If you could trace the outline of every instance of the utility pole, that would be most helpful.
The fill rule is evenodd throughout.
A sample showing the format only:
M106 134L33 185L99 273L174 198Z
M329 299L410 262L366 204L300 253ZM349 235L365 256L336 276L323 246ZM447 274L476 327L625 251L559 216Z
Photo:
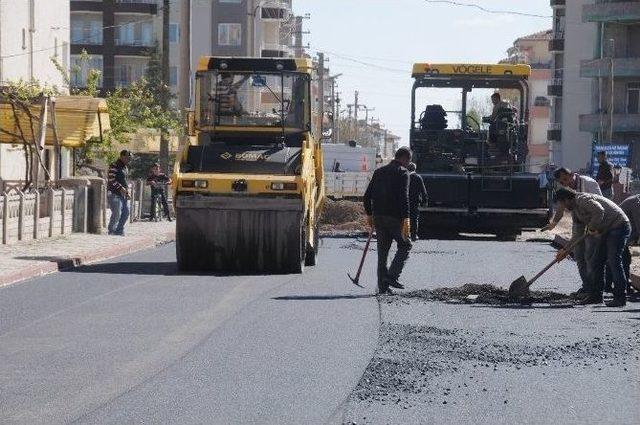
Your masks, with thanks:
M191 106L191 88L190 84L191 72L191 0L181 0L180 32L179 37L180 53L180 60L178 90L180 97L180 107L182 112Z
M319 93L320 103L319 101L320 129L320 137L322 137L323 133L325 97L324 85L325 79L325 60L324 53L320 52L318 54L318 63Z
M170 47L169 38L170 10L170 6L171 0L163 0L162 41L161 72L162 70L162 81L164 85L168 86L169 82L170 66L170 56L169 51ZM160 152L159 151L160 166L162 171L169 174L169 141L167 131L166 129L161 129ZM162 99L162 107L165 111L169 109L169 98L168 93L165 93L163 88Z
M358 130L359 124L358 120L359 102L359 93L356 89L355 94L354 110L355 124L355 130L354 134L355 134L354 138L357 143L358 137Z
M336 93L335 104L334 121L335 131L334 143L338 143L340 140L340 105L341 101L339 92ZM336 121L339 125L335 125Z
M369 108L365 106L364 105L365 115L366 113L365 121L365 125L368 125L369 119L369 112L371 112L375 111L375 108Z
M615 89L614 68L615 46L615 39L610 39L611 46L610 59L610 75L611 81L610 104L610 117L609 140L609 144L613 143L614 119L614 104L615 100L614 97Z

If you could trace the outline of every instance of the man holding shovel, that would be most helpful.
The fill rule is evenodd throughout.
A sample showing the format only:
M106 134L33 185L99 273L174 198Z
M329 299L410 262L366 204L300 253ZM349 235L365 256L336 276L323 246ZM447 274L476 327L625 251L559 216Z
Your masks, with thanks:
M600 237L596 235L587 235L582 241L578 242L573 251L575 259L581 279L582 283L581 287L574 294L579 297L585 296L586 293L591 285L589 282L593 275L591 268L594 262L600 242ZM555 180L563 187L569 188L580 193L588 193L601 195L600 187L597 182L590 177L573 172L569 169L565 168L558 168L553 174ZM553 230L563 217L565 210L562 205L557 205L557 209L550 223L541 230L545 231Z
M581 304L601 304L604 282L604 263L608 265L611 270L614 286L614 300L606 304L610 307L620 307L626 304L626 293L627 279L622 261L623 251L631 232L629 220L621 208L604 196L591 194L579 193L567 188L561 188L556 192L555 201L567 210L571 211L573 219L572 238L571 242L575 241L584 233L601 236L601 244L597 254L589 264L593 276L589 279L586 298L582 299ZM560 261L568 256L568 250L562 249L557 253L557 260Z
M411 160L411 151L405 147L400 147L395 155L395 159L387 165L380 168L375 171L364 196L364 205L371 232L375 228L377 236L378 266L378 294L383 295L393 295L389 287L404 289L403 285L398 281L409 254L412 245L409 239L410 228L409 221L409 185L410 177L407 168ZM397 252L389 268L387 265L388 255L393 241L397 243Z

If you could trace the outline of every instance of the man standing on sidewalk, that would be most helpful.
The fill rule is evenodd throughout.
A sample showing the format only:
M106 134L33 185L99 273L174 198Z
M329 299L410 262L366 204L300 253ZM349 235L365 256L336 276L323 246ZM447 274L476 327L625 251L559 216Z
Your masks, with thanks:
M574 249L574 258L576 262L582 283L581 287L574 294L577 296L582 296L587 292L589 287L594 286L590 282L596 272L593 268L596 262L595 257L600 246L601 238L595 235L589 235L580 243ZM573 190L580 193L588 193L601 195L600 187L597 182L588 176L577 174L566 168L558 168L553 174L555 180L562 186ZM553 219L541 230L546 231L554 229L563 217L565 210L562 204L558 204Z
M151 186L151 219L156 221L156 203L159 197L166 219L170 222L172 221L166 195L166 186L171 184L172 180L165 174L161 172L160 165L159 163L155 163L151 169L146 182Z
M419 210L419 206L427 204L427 192L422 177L416 173L416 164L412 162L406 167L410 173L410 187L409 191L410 209L410 219L411 241L418 241Z
M599 166L598 172L596 178L596 180L601 189L602 195L609 199L613 199L612 183L613 185L613 167L611 163L607 160L607 156L606 151L600 151L597 155Z
M579 193L567 188L561 188L556 192L555 200L572 213L573 220L572 237L570 244L585 233L592 235L600 235L602 247L594 259L595 266L592 268L599 274L589 281L590 285L586 297L582 299L581 304L601 304L604 282L604 263L608 265L611 271L614 285L613 291L614 295L614 300L606 304L610 307L620 307L626 304L626 292L627 280L622 260L624 248L631 233L630 221L620 207L610 200L602 196L598 195ZM557 260L561 261L570 253L562 248L557 255Z
M409 220L409 173L406 168L411 160L411 151L405 147L400 147L395 155L395 159L388 164L376 170L364 196L364 202L368 223L372 231L375 227L377 238L378 264L378 294L393 294L389 287L404 289L403 285L398 281L407 259L412 246L409 236L410 229ZM397 252L389 268L387 267L388 253L394 240L397 244Z
M130 198L127 179L128 175L128 170L127 166L131 159L132 155L128 150L122 150L118 160L111 164L108 171L108 180L107 184L109 205L111 212L111 217L108 226L108 231L109 235L117 235L124 236L124 227L129 217L129 212L128 201Z

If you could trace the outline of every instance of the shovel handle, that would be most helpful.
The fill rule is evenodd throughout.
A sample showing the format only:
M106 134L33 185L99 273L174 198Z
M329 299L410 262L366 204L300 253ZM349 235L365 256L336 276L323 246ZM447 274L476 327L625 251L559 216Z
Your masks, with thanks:
M370 230L367 242L366 243L362 257L359 266L355 279L355 282L359 282L359 280L363 267L366 257L372 238L373 234L373 230Z
M535 276L528 282L528 286L530 286L539 278L551 268L555 264L561 262L555 259L550 263ZM583 234L577 239L572 243L566 247L564 249L569 252L576 246L586 238L587 234Z

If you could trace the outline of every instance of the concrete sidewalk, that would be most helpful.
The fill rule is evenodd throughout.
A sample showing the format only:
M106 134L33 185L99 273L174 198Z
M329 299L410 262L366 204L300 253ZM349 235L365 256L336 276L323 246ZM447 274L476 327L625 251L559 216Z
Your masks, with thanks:
M128 224L125 237L74 233L61 237L0 246L0 287L24 280L69 268L118 256L152 247L175 240L175 222L150 222L142 221Z

